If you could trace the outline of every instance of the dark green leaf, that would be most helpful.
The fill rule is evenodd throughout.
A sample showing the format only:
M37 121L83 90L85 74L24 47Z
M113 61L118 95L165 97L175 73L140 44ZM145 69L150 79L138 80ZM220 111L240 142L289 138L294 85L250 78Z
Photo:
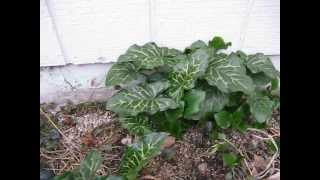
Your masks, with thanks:
M271 117L273 110L273 102L266 96L265 96L258 94L252 94L248 99L248 103L250 106L250 111L257 122L262 123L269 119Z
M236 154L232 153L225 153L224 155L223 153L223 158L224 166L232 168L233 167L237 165L239 161L239 159Z
M80 173L82 178L88 180L94 180L95 178L96 171L99 169L102 162L102 158L99 152L95 150L91 150L86 156L85 159L81 162L80 169Z
M170 109L163 112L159 112L149 118L153 120L153 124L157 127L155 128L158 129L161 131L169 132L172 135L179 138L181 137L183 132L184 132L186 127L182 120L180 119L183 117L184 107L184 103L182 100L179 104L181 105L176 109Z
M121 123L122 127L126 129L132 134L139 135L139 136L147 134L153 131L151 130L150 125L150 124L148 116L142 115L137 115L139 116L124 117L120 117L119 120Z
M227 106L230 107L236 107L240 106L243 94L242 92L233 92L235 93L230 93L229 96L229 100Z
M177 107L177 105L174 100L164 97L158 97L158 95L169 87L169 83L166 81L162 82L158 82L142 85L131 87L127 89L122 90L109 99L106 106L108 110L111 110L119 114L136 116L138 114L142 112L146 112L152 114L153 114L159 111L163 111L169 109L173 109Z
M278 78L276 78L272 80L271 83L271 94L275 96L280 97L280 79Z
M168 134L166 133L150 133L150 134L143 136L142 139L135 143L129 146L124 155L121 161L120 165L120 169L119 171L121 175L125 177L129 180L135 180L138 174L138 173L149 161L150 160L157 155L159 155L161 151L161 147L164 142L164 141Z
M228 95L222 92L216 88L211 86L207 87L202 88L205 92L205 98L202 102L200 107L200 111L196 114L195 114L190 117L189 118L193 120L209 120L209 118L212 118L213 113L221 111L228 102L229 100Z
M252 79L254 83L256 86L257 87L261 89L265 89L266 86L270 83L272 79L265 74L266 73L261 72L260 73L252 74L253 73L248 73L248 74Z
M141 83L145 81L145 76L139 73L138 72L136 67L132 63L128 62L124 63L117 63L113 64L111 68L108 72L105 84L107 87L119 85L122 86L127 86Z
M222 111L220 112L219 112L215 114L214 115L215 120L217 124L220 128L225 129L231 126L232 118L232 113L230 113L226 111Z
M203 102L205 99L205 95L206 95L205 91L193 89L192 90L186 93L184 97L184 100L186 105L184 113L184 117L187 119L194 115L200 111L200 107Z
M165 81L167 78L166 74L159 72L155 72L157 73L154 73L148 76L148 82L151 83L159 81Z
M226 49L233 44L231 42L227 42L227 43L224 41L222 37L217 37L219 36L215 37L211 40L213 41L209 41L209 46L212 47L213 47L218 50L222 49Z

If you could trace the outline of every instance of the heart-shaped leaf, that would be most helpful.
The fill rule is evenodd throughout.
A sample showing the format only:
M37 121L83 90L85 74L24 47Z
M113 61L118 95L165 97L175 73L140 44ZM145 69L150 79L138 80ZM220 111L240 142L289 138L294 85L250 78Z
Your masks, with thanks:
M227 94L222 92L216 88L211 86L210 86L202 90L206 91L205 92L205 98L202 102L200 107L200 111L196 114L195 114L188 118L195 120L209 120L209 118L212 118L213 113L221 111L228 102L229 102L229 98Z
M130 63L131 62L127 62L125 63L115 63L108 72L107 77L105 83L106 86L108 87L117 85L124 86L124 85L129 86L129 85L141 83L145 81L145 76L139 73L138 73L137 69L134 64Z
M198 78L204 74L208 64L208 56L207 54L204 50L200 49L195 52L189 56L187 56L187 58L184 62L180 63L179 63L173 68L173 72L171 73L169 78L171 85L168 92L169 96L173 98L178 101L183 96L183 92L184 90L188 90L194 87L197 79Z
M273 110L273 102L267 97L269 96L265 96L256 93L250 96L249 95L248 101L247 101L250 106L250 111L257 122L262 123L269 119L271 117Z
M135 180L137 176L139 171L149 162L149 160L156 156L160 154L161 150L161 147L164 142L165 138L169 135L166 133L161 133L163 132L159 133L151 133L144 136L137 142L129 146L124 155L121 161L120 165L120 169L119 171L121 175L125 177L129 180Z
M164 65L174 57L182 53L182 52L179 51L175 49L171 49L164 47L158 47L153 41L142 46L134 45L131 46L124 55L122 55L118 58L118 62L133 62L138 68L139 69L152 69L156 67L162 66Z
M169 87L169 82L165 81L160 82L150 83L151 84L140 85L128 88L129 89L124 89L119 92L109 99L106 106L108 110L114 111L119 114L126 115L136 116L138 114L142 112L147 112L145 113L153 114L159 111L163 111L169 109L173 109L177 107L177 105L174 100L164 97L158 97L158 95Z
M225 111L221 111L215 114L214 115L215 120L218 126L222 128L223 129L225 129L231 126L232 118L232 113Z
M228 57L224 58L216 59L215 60L210 62L207 70L205 78L208 82L210 85L218 87L218 89L222 91L227 93L241 91L245 93L250 94L252 93L254 89L254 85L252 79L248 76L246 75L246 71L245 67L241 64L241 60L239 58L236 54L232 53Z
M206 95L205 91L193 89L191 91L187 92L183 98L186 105L184 112L184 116L186 119L190 119L190 117L194 115L200 111L201 104L202 104L205 99L205 95Z
M85 158L81 163L80 168L80 172L82 179L90 180L94 180L95 178L96 171L99 169L102 162L102 158L100 153L94 149L87 154Z
M121 117L120 116L119 120L121 123L122 127L126 129L132 134L139 135L139 136L147 134L153 131L151 130L148 116L142 115L137 115L139 116Z
M246 65L250 70L253 73L263 72L268 76L273 79L274 79L277 77L278 73L269 57L261 53L258 53L254 55L250 55Z

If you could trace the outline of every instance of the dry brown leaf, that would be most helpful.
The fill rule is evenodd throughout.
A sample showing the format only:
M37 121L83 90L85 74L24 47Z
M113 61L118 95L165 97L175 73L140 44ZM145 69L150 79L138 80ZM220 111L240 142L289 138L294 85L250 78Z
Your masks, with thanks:
M97 142L97 141L96 137L91 134L93 133L86 133L82 138L81 136L81 140L82 144L83 144L87 147L92 147L96 146Z
M255 168L259 173L261 170L265 170L264 169L267 165L268 162L262 157L260 156L254 155L254 158L253 167L255 167Z
M69 116L65 115L63 118L63 124L67 126L75 126L76 124L74 120Z

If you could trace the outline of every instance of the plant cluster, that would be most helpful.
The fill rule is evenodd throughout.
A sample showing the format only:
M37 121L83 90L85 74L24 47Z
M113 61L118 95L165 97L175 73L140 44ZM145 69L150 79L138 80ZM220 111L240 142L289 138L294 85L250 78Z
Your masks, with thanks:
M54 178L54 180L134 180L138 177L138 172L155 156L160 154L163 143L168 134L166 133L150 133L144 136L143 136L134 143L129 145L126 150L121 161L119 170L120 176L115 176L111 175L107 176L97 176L96 174L102 163L103 159L100 153L96 150L91 150L84 159L81 163L79 168L72 171L69 171L61 175Z
M123 55L119 56L118 60L109 70L105 83L107 87L120 87L120 90L107 101L106 108L118 114L119 120L124 128L137 137L137 141L127 147L120 164L119 172L121 176L96 176L96 172L101 164L103 157L96 151L90 152L81 164L80 168L57 177L55 180L67 180L71 179L84 180L133 180L137 178L139 172L150 160L161 152L161 148L168 133L179 138L189 125L202 122L208 122L222 129L231 128L243 131L251 125L256 126L261 126L270 118L274 109L279 107L280 75L271 62L270 58L261 53L248 55L241 51L232 52L227 54L225 50L230 46L231 42L226 42L220 37L215 37L207 43L199 40L193 43L183 51L165 47L160 47L151 41L142 46L133 45ZM235 155L231 153L223 155L224 166L232 167L239 163L239 158ZM253 124L249 124L248 117L254 118Z
M245 130L249 125L248 117L252 117L255 124L262 125L271 117L273 110L279 106L280 74L273 65L269 57L261 53L248 55L241 51L226 53L226 49L231 46L231 42L226 42L220 37L215 37L207 43L199 40L193 43L183 51L165 47L160 47L151 41L142 46L133 45L123 55L119 56L118 60L109 70L105 83L107 87L120 87L121 90L109 99L106 105L107 109L117 113L122 124L131 134L141 135L156 131L164 131L180 137L190 122L201 122L211 121L217 126L223 129L230 128Z

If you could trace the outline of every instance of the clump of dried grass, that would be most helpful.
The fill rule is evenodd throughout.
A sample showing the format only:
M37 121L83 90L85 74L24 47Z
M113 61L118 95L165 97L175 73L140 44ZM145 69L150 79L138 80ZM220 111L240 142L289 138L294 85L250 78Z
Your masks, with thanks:
M96 112L89 112L85 114L81 114L80 116L72 115L68 115L68 118L72 118L75 122L75 125L70 127L66 126L58 126L52 119L52 114L49 115L40 107L41 114L45 116L48 123L52 125L52 127L58 130L62 137L58 146L55 150L51 151L44 148L40 148L40 159L44 161L49 167L48 169L53 171L55 175L59 175L67 171L77 168L89 150L93 148L97 149L102 152L103 160L102 166L97 174L104 175L116 173L119 162L121 157L120 157L124 147L116 144L115 143L119 142L123 135L122 134L123 130L114 120L114 113L107 111L101 112L101 110L97 110ZM95 143L93 147L87 147L83 145L82 137L88 134L92 134L98 130L99 132L95 134ZM58 114L64 112L60 112L56 114L59 121L63 123L65 116Z

